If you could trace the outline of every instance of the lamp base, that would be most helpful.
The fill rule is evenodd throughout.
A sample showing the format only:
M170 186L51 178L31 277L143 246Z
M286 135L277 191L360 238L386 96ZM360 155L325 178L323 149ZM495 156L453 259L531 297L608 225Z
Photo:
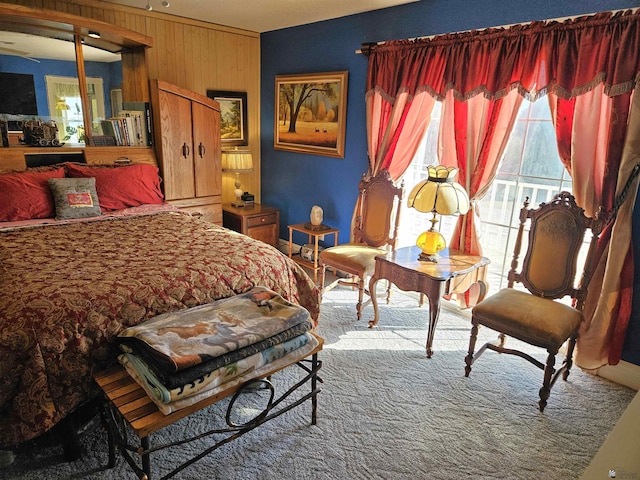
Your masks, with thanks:
M440 257L438 252L446 248L446 242L442 234L432 228L432 229L422 233L417 239L416 244L422 251L418 259L418 260L438 263Z
M246 206L246 202L242 201L235 201L231 203L232 206L237 207L244 207Z
M438 253L431 254L427 254L423 252L419 255L418 260L421 261L427 261L433 263L438 263L441 257Z

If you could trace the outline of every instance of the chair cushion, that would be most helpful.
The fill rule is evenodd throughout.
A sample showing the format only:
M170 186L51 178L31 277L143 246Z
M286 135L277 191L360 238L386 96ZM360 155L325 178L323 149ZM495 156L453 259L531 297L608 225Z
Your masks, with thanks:
M388 252L384 249L378 248L360 244L343 244L336 246L327 248L320 253L320 264L330 266L354 275L362 276L374 274L375 266L375 257L379 255L383 255Z
M492 329L530 344L550 350L557 351L579 326L583 318L582 312L562 303L550 299L538 297L528 293L510 288L505 288L476 305L472 310L473 321Z

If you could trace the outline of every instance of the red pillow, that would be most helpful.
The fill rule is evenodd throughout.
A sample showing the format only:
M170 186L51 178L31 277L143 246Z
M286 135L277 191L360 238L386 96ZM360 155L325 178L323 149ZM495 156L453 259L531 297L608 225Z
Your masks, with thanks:
M84 166L70 163L66 165L68 177L79 178L89 178L94 177L96 181L96 190L100 205L103 210L117 210L147 204L164 204L164 198L160 186L160 180L157 167L147 164L139 164L117 167Z
M30 171L0 174L0 221L15 221L44 218L51 218L55 216L55 206L52 193L48 183L48 178L65 178L65 169L61 167L55 170L43 171Z

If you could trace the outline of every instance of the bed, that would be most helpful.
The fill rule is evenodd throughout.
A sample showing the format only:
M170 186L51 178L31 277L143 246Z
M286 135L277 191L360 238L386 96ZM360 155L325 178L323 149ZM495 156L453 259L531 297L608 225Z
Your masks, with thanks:
M196 306L245 292L257 285L265 286L290 301L307 308L315 325L319 314L320 290L298 265L272 246L191 216L163 202L157 168L149 165L112 168L98 168L65 164L45 169L0 175L0 375L0 447L11 447L41 435L96 395L97 390L91 379L94 372L115 362L118 351L113 339L124 329L163 313Z

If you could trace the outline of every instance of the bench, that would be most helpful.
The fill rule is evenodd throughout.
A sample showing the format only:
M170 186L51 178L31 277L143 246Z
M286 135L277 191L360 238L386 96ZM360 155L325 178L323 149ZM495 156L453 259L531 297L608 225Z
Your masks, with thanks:
M146 390L119 364L94 374L94 380L104 394L102 417L108 431L109 457L109 468L115 467L115 457L117 448L139 479L152 480L151 453L214 435L216 442L164 475L162 479L168 479L220 447L307 401L311 401L311 424L315 426L317 418L317 395L320 391L317 383L322 381L317 375L323 363L318 359L318 352L322 350L323 339L311 333L316 342L310 348L295 350L280 358L257 369L248 372L220 385L195 403L167 414L162 412ZM194 436L171 440L171 442L152 446L151 441L152 434L186 417L227 398L231 399L226 407L225 424ZM260 413L242 422L236 422L234 410L237 401L247 392L258 390L269 398L256 407ZM286 379L285 391L277 393L270 377L288 367L298 367ZM298 390L306 385L310 386L309 391ZM211 418L215 422L222 418Z

